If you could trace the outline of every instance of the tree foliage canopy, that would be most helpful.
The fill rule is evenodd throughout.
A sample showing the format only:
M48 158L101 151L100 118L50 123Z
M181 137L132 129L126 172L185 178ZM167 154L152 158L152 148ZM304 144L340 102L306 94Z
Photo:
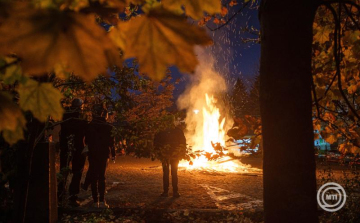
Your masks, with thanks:
M360 100L359 95L360 89L359 68L360 53L359 8L356 4L360 1L354 1L349 3L327 3L318 8L315 18L313 28L313 60L312 64L313 74L314 127L317 130L326 141L331 144L338 144L338 148L343 152L360 153L359 113L359 104Z
M99 75L108 76L109 72L108 68L116 65L121 69L124 59L136 58L139 64L139 72L144 73L153 79L159 81L165 77L167 66L176 65L181 71L192 72L197 64L197 59L193 49L195 45L207 45L212 43L211 38L207 36L205 29L190 23L186 16L199 19L218 13L225 17L227 10L221 6L220 0L196 0L192 1L172 0L165 0L161 2L154 0L80 0L62 0L58 1L50 0L14 1L0 0L0 91L11 91L11 95L2 94L1 99L5 101L1 105L0 129L4 136L13 134L13 140L6 140L12 143L23 137L22 131L25 127L21 111L30 111L39 121L45 121L49 119L61 119L63 110L61 102L62 94L70 93L69 88L62 83L60 87L56 86L57 79L79 81L74 77L79 77L86 82L94 81ZM89 89L101 85L98 78L90 87L83 83L76 86ZM5 119L11 110L18 121L13 118ZM55 74L56 78L44 78L44 76L53 76ZM108 100L113 96L108 94ZM110 84L106 91L110 90Z

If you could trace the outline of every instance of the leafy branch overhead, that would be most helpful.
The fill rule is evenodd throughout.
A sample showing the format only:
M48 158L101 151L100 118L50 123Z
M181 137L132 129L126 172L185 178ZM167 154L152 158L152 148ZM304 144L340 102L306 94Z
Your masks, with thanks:
M184 1L164 0L161 5L158 1L127 0L113 1L114 0L96 1L55 1L35 0L31 2L15 2L1 1L6 10L1 10L0 37L0 54L5 55L14 54L21 59L21 66L24 74L34 76L40 76L53 71L60 66L68 72L79 76L86 81L91 81L100 74L106 73L109 66L122 64L120 48L125 54L125 58L136 57L140 62L140 70L158 80L165 76L167 66L175 65L185 72L192 72L197 64L193 49L194 45L207 45L211 43L211 39L207 36L205 31L199 27L189 24L184 16L179 14L179 10L184 5L186 14L198 19L206 12L210 14L221 12L220 0L206 0ZM112 21L110 26L125 18L118 16L129 8L129 7L142 8L145 14L139 15L137 10L132 19L126 19L117 27L117 31L110 31L111 38L101 22Z
M24 84L20 84L18 91L20 96L19 103L20 107L24 110L28 110L32 112L35 117L42 122L46 121L48 116L51 116L54 120L58 120L62 119L63 109L61 105L60 100L62 96L61 92L53 87L51 83L40 83L36 81L30 79Z
M359 114L359 88L360 84L359 71L359 53L360 46L359 27L359 8L351 5L351 2L339 4L337 3L324 3L318 10L315 16L313 27L313 56L312 60L313 78L313 84L312 88L314 111L314 127L325 141L331 144L338 144L338 149L344 152L351 152L355 153L360 151L360 133L358 129L360 117Z
M69 71L73 72L88 81L94 79L97 75L106 71L107 66L114 64L120 64L120 59L119 54L115 46L107 35L105 30L95 22L95 16L91 14L84 14L65 11L38 9L32 8L29 4L23 3L18 3L18 5L6 20L0 25L0 53L4 55L14 53L22 59L21 65L25 73L39 76L52 71L56 64L60 64L68 68Z
M11 96L5 93L0 93L0 131L3 131L3 136L8 143L12 144L23 138L23 128L25 128L26 121L19 106L12 101Z
M166 71L168 65L176 65L182 72L193 72L197 64L197 59L194 50L194 45L207 45L212 43L211 39L207 36L206 31L194 25L190 25L184 17L172 13L161 8L157 8L150 11L147 15L134 18L127 22L119 24L119 28L124 31L125 41L125 58L130 58L134 57L138 58L140 66L140 72L145 73L157 80L162 80Z
M182 72L193 72L197 64L197 60L194 50L195 45L207 45L212 43L211 39L202 28L189 23L186 16L190 16L197 20L203 16L221 12L221 0L206 0L180 1L168 0L161 1L151 0L41 0L19 1L0 0L0 90L11 93L6 97L1 92L0 119L0 130L9 143L14 143L18 140L23 138L23 130L25 126L24 111L30 111L34 117L43 122L48 120L50 116L55 119L62 119L63 110L60 101L63 97L62 93L53 87L53 73L60 79L67 79L74 74L87 82L92 81L101 74L105 76L113 65L123 67L123 59L134 58L140 63L139 71L146 74L153 79L160 80L164 78L168 66L176 65Z

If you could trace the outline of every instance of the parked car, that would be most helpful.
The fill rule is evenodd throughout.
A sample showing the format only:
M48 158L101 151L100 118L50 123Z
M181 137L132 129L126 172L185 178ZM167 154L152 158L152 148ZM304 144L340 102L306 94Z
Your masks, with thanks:
M327 151L326 157L326 161L329 162L338 162L340 161L341 153L337 150L332 150L328 152Z

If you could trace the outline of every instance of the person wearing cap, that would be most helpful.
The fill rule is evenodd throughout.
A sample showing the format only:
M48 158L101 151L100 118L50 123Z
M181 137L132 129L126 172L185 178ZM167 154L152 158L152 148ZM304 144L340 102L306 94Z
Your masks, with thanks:
M156 133L154 139L154 145L155 153L158 154L157 157L162 162L163 172L163 192L160 196L164 197L168 197L169 185L169 179L170 167L171 169L171 173L173 193L173 197L180 198L180 194L178 190L178 174L177 176L178 166L179 162L182 158L186 151L186 139L182 130L178 126L178 122L175 121L175 117L171 116L171 123L169 128L163 131Z
M115 154L114 139L111 135L112 126L106 122L107 111L100 105L94 105L92 113L93 119L89 124L86 131L85 136L85 142L88 147L88 152L89 168L83 188L86 190L89 183L91 184L92 197L94 202L93 207L107 208L109 207L106 202L104 198L105 192L105 175L107 164L108 159L111 153L114 160Z
M69 166L71 161L72 167L71 171L73 175L69 187L69 204L72 206L79 206L78 198L77 196L80 191L80 183L85 163L86 157L81 154L84 147L84 141L86 122L85 120L80 119L81 108L83 103L81 99L76 98L72 102L71 106L65 109L65 113L63 116L63 121L61 124L61 129L59 134L60 148L60 171L64 168ZM59 200L63 200L65 193L65 180L59 182L58 189L58 194ZM69 138L72 134L72 139ZM71 141L69 144L69 139Z

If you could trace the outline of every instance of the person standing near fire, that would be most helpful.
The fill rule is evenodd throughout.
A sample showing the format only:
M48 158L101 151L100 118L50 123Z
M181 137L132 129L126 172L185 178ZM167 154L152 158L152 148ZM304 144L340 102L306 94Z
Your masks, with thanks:
M65 113L63 116L63 121L61 124L61 129L59 134L60 148L60 170L63 172L64 169L69 166L71 161L72 167L71 172L73 173L69 189L69 204L72 206L79 206L78 198L77 196L80 190L80 183L86 159L86 157L81 154L84 147L84 143L85 129L87 122L80 118L81 114L81 108L84 102L80 99L76 98L72 102L71 106L65 109ZM64 180L58 183L58 195L60 202L64 199L66 183L67 174L65 170L64 176Z
M182 130L179 128L174 116L171 116L171 123L169 128L163 131L157 133L154 138L154 150L157 157L162 162L163 172L163 192L160 196L164 197L168 197L169 185L169 173L171 167L171 173L173 193L173 197L181 197L178 188L178 174L177 176L178 166L179 162L186 153L186 139Z
M88 153L89 169L86 178L86 184L91 183L92 197L94 202L93 207L107 208L109 207L104 198L105 192L105 175L107 164L108 159L111 152L113 160L115 160L115 156L114 139L111 135L112 126L106 122L107 111L103 107L102 105L94 105L92 113L92 120L89 124L86 131L85 136L85 143L88 147ZM87 188L87 185L84 185L85 189Z

